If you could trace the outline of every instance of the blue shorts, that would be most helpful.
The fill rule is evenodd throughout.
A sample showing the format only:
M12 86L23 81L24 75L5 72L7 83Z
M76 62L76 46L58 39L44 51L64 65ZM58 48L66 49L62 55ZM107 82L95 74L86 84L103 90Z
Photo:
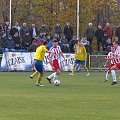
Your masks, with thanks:
M45 72L44 71L43 61L35 60L34 61L34 65L37 71L41 73L41 72Z
M81 65L85 65L86 61L84 60L77 60L76 58L75 63Z

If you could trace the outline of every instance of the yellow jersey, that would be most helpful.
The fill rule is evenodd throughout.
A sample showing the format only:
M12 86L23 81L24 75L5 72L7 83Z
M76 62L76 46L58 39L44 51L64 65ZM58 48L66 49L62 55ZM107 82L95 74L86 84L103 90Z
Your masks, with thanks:
M87 55L86 50L87 49L83 46L78 46L76 43L75 50L75 56L77 60L86 60Z
M36 52L34 58L35 60L44 61L45 54L47 51L46 47L43 45L39 46L36 50Z

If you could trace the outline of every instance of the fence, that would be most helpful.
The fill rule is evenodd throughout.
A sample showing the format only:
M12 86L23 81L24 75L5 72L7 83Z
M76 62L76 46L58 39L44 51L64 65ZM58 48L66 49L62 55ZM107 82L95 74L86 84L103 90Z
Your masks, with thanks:
M105 59L106 55L89 55L89 61L88 59L89 62L88 67L89 65L89 69L94 70L101 70L108 69L104 67L104 65L106 61Z
M33 57L35 53L33 52L5 52L2 54L0 54L0 64L1 62L0 67L1 69L0 70L5 71L32 71L34 70L34 66L33 62L34 58ZM107 68L104 68L105 61L105 57L107 56L104 55L89 55L88 58L87 65L90 70L104 70ZM59 60L61 66L60 67L62 71L71 71L72 69L72 67L74 63L75 58L74 55L75 54L67 53L63 55L66 57L66 61L62 60L64 59L60 57ZM52 69L49 63L48 57L48 53L46 53L44 63L45 71L52 71ZM79 66L77 66L78 71L79 70Z

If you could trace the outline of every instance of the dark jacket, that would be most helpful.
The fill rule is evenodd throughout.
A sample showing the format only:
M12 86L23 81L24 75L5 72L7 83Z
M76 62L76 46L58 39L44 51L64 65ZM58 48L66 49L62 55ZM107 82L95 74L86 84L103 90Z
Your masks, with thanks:
M65 47L64 44L61 48L62 52L65 53L69 53L70 51L69 47L66 45Z
M120 27L118 27L115 32L115 36L118 37L119 42L120 40Z
M30 35L32 39L33 37L33 28L31 26L30 31ZM39 32L37 28L35 26L35 30L38 37Z
M98 28L95 33L95 38L96 36L97 40L102 40L104 36L104 32L103 29L100 29Z
M15 45L13 40L11 39L7 39L6 42L5 48L12 49L13 49Z
M70 25L69 28L67 25L64 29L64 35L65 35L67 40L70 41L72 39L73 35L73 29Z
M57 34L61 34L62 32L62 30L60 26L56 26L55 29L55 33Z
M19 36L15 37L15 35L13 38L15 46L14 48L17 49L21 49L22 47L20 40L20 37Z
M93 38L94 36L94 29L89 27L86 29L86 37L89 38Z
M10 31L10 35L13 37L15 34L16 33L18 32L19 33L18 29L16 28L12 28Z
M20 30L20 34L22 38L27 34L25 33L29 31L29 28L24 26L22 26Z
M69 47L71 52L75 52L74 47L75 44L78 43L78 40L76 40L72 39L70 42Z
M30 46L32 40L30 35L27 35L23 37L22 43L24 48L28 47L29 46Z

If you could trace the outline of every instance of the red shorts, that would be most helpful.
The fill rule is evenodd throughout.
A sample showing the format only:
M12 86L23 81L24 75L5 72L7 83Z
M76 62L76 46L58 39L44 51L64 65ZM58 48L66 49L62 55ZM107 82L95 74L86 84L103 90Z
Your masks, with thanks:
M111 70L110 69L116 64L110 64L108 68L108 71L111 72Z
M55 70L56 70L60 69L58 60L56 59L54 60L53 61L53 65Z
M116 64L115 65L119 70L120 68L120 63L118 63Z

